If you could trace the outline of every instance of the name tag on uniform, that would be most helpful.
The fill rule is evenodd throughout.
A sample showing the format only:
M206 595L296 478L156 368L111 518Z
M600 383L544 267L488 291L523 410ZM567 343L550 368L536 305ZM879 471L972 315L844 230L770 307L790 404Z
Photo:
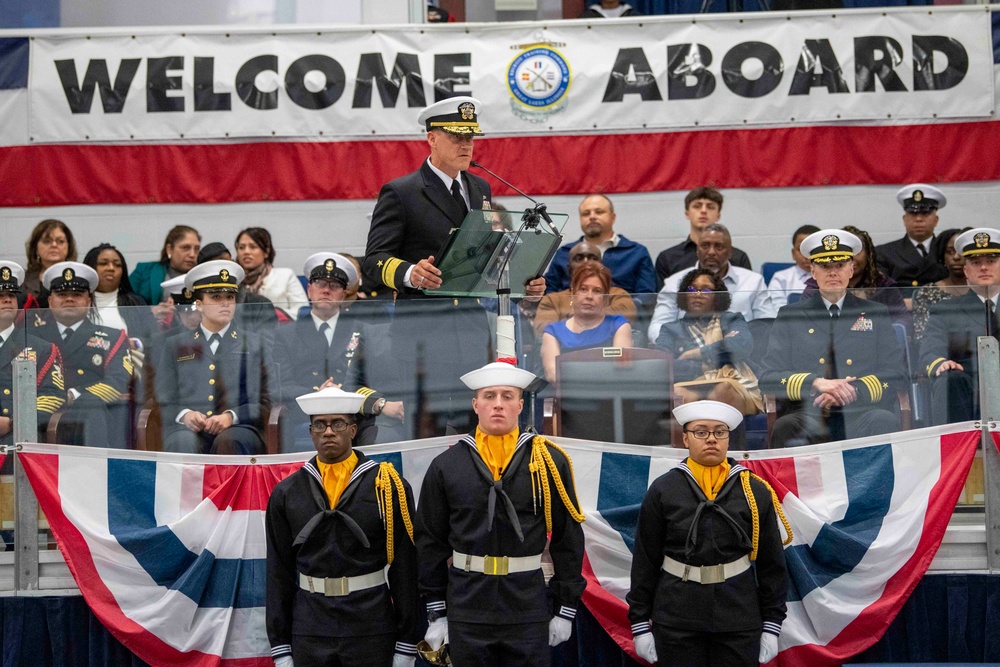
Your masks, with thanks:
M867 318L862 315L858 319L851 327L851 331L873 331L873 321L869 318Z

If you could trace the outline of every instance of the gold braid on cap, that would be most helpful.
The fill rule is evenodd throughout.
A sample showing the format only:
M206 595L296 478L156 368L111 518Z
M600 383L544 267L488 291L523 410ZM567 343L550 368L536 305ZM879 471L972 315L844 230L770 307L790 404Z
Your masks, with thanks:
M751 477L762 483L771 494L774 507L785 529L787 538L781 542L783 546L790 544L793 538L793 532L774 489L762 478L747 470L740 473L741 484L750 508L752 517L752 550L749 556L750 561L756 561L759 543L759 531L760 527L759 514L755 498L751 490L750 481Z
M570 469L570 482L575 494L575 482L573 475L572 463L569 457L560 447L540 436L535 436L532 441L532 448L529 466L532 483L532 494L535 514L537 511L540 491L545 518L546 530L549 534L552 530L551 501L551 494L549 482L549 474L553 478L559 496L572 519L578 523L584 522L585 518L583 512L574 505L548 448L550 446L558 451L565 457Z
M413 526L402 480L392 464L388 462L381 462L375 481L375 490L380 512L386 531L386 541L387 563L391 565L394 559L394 527L393 504L393 487L397 491L399 509L409 538L413 543Z

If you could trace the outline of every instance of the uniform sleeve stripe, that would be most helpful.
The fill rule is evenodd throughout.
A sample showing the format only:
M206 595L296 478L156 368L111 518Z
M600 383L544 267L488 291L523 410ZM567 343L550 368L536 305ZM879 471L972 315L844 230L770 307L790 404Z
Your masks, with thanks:
M780 636L781 625L777 623L773 622L764 622L762 625L763 632L765 632L776 636Z
M943 357L939 357L926 366L927 377L931 377L937 365L947 360Z
M574 620L577 612L576 608L571 608L564 605L560 607L557 616L561 617L567 620Z
M276 658L285 655L291 655L291 647L290 643L285 645L281 645L275 646L271 648L271 652L272 658Z
M875 375L869 375L861 378L867 387L871 395L871 401L874 403L880 402L882 397L882 392L881 383Z
M633 636L639 636L643 634L651 633L651 624L647 621L636 623L631 625Z
M397 289L395 282L395 275L398 268L402 263L402 260L393 257L384 262L382 270L382 280L385 285L392 289Z
M412 656L417 655L417 648L415 644L405 643L406 642L397 641L395 645L395 653L403 655Z
M427 601L426 606L428 612L435 611L446 611L446 603L443 599L439 601Z

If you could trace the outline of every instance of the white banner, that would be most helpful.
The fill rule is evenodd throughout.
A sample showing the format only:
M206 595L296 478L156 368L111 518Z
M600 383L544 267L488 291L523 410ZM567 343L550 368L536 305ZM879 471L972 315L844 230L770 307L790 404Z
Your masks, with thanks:
M945 118L991 118L994 108L994 73L990 13L983 7L935 9L741 15L628 19L612 21L420 26L375 30L368 28L259 33L55 36L35 37L31 42L29 131L32 142L164 140L251 137L418 137L417 109L450 95L471 94L484 101L483 126L491 136L578 132L852 121L915 121Z

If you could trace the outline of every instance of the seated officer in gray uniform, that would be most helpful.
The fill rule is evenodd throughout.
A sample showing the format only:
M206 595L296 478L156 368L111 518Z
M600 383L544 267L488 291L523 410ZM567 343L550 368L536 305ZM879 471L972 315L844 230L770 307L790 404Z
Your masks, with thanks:
M738 410L724 403L706 400L689 403L674 408L674 417L684 428L683 443L689 451L688 459L652 482L643 500L638 521L631 574L631 590L626 597L637 655L651 663L682 667L751 666L771 661L777 654L780 629L786 614L786 567L778 521L780 516L789 544L793 536L772 487L727 455L731 433L744 419Z
M522 390L535 380L535 375L505 363L491 363L460 378L476 395L471 404L480 421L477 429L431 462L423 481L417 515L417 541L420 589L426 598L429 624L422 649L434 654L447 643L453 665L550 665L550 648L569 639L585 581L581 573L584 543L581 525L584 517L577 501L570 459L560 448L541 437L519 432L517 421L523 405ZM547 586L541 568L541 557L549 533L554 575Z
M303 411L310 416L310 430L317 455L273 488L266 514L267 564L266 626L275 667L302 667L335 665L365 667L412 667L415 661L419 608L416 580L417 566L409 508L414 505L411 489L389 462L378 463L351 446L357 431L355 420L365 397L332 387L296 398Z
M403 404L398 401L388 401L384 395L367 386L365 347L367 332L365 324L342 305L346 290L358 285L357 269L347 258L336 253L322 252L307 258L303 272L309 281L307 293L311 304L311 315L281 328L276 333L274 352L274 367L283 403L288 407L289 417L285 421L289 426L284 435L284 451L302 451L298 432L309 421L292 399L305 393L335 386L361 394L365 397L358 420L359 433L355 440L357 446L373 444L377 433L376 418L380 415L393 418L397 424L403 419Z
M37 424L40 442L50 416L65 403L66 394L59 351L53 343L45 341L26 331L23 323L17 324L18 308L18 298L24 277L24 269L15 262L3 261L0 265L0 445L12 445L13 418L14 414L13 361L18 358L33 359L36 363L35 375L37 396L36 401Z
M96 325L89 319L93 313L93 292L99 281L97 273L89 266L75 262L61 262L50 267L42 276L42 285L50 291L49 304L52 316L44 316L47 322L34 330L37 336L54 344L59 348L63 366L63 374L69 404L60 426L60 443L119 448L127 447L131 430L126 403L122 399L130 390L133 372L128 336L124 330Z
M218 260L198 265L185 275L185 288L193 293L196 306L202 314L201 324L193 331L183 331L167 338L159 357L155 385L164 431L164 450L179 452L255 454L264 452L264 444L260 433L269 405L267 388L270 360L269 350L255 333L240 331L234 322L237 289L244 276L244 270L232 261Z

